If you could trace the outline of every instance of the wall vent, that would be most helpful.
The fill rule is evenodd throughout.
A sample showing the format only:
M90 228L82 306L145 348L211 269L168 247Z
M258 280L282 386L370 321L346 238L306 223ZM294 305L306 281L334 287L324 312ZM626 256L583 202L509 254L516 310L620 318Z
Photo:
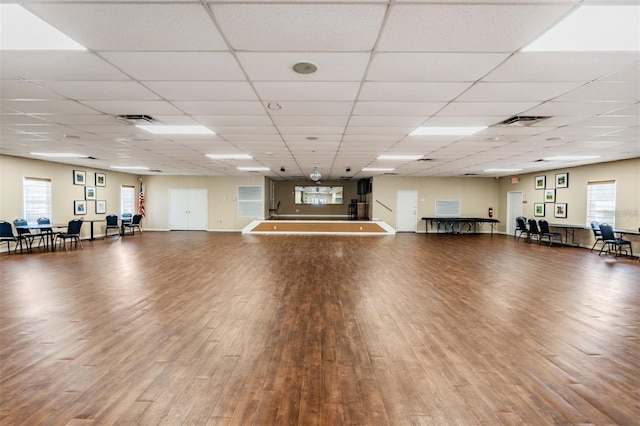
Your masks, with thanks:
M508 126L514 126L512 125L521 126L529 126L550 118L549 116L513 116L509 118L497 124L497 125Z

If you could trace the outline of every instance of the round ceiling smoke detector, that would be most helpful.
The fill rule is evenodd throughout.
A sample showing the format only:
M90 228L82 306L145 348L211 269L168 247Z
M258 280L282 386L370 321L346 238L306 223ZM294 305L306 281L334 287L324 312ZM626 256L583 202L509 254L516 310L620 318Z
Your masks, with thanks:
M316 72L318 68L315 64L308 62L299 62L301 63L297 63L293 66L293 70L297 73L302 74L310 74Z

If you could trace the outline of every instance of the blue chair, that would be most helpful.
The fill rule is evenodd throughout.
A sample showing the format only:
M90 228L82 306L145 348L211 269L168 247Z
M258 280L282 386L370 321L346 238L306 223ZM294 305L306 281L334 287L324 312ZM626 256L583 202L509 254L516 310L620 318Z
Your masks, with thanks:
M65 250L67 250L67 246L66 241L71 239L71 242L75 242L75 248L79 244L82 249L83 247L80 238L80 233L83 222L84 221L79 219L75 219L68 222L67 231L56 234L55 241L59 239L63 240L59 243L64 246Z
M111 229L114 229L118 232L115 234L110 235L112 236L120 236L120 227L118 224L118 219L117 215L107 215L105 218L106 220L105 237L109 236L108 232L110 228Z
M133 215L132 220L129 222L124 222L123 225L126 230L126 228L131 229L129 233L133 235L135 234L135 231L137 228L140 234L142 231L140 225L140 224L142 217L140 214L135 214L137 215Z
M14 241L15 245L14 252L17 251L18 244L20 244L21 254L22 252L22 246L21 242L22 240L13 233L13 229L11 223L4 221L0 221L0 244L7 242L7 250L10 255L11 251L10 243Z
M591 249L592 252L596 246L598 242L600 242L604 243L600 229L600 223L596 221L592 221L591 223L591 227L595 240L595 241Z
M626 249L622 249L628 245L629 251L631 256L633 256L632 247L631 241L625 240L621 238L616 238L614 232L613 227L607 224L600 224L600 229L604 243L599 253L600 256L607 248L606 253L611 253L611 248L613 248L613 252L615 253L615 257L622 254L623 250L626 256L627 254Z
M527 227L527 219L521 216L516 218L516 228L514 234L514 239L519 240L523 233L524 235L525 233L525 239L528 240L529 238L529 231Z
M22 241L24 241L27 246L27 251L31 253L34 239L35 239L35 235L31 233L28 227L28 223L26 219L20 218L13 221L17 233L17 237L19 240L22 252Z
M562 234L558 232L551 232L547 221L543 219L538 221L540 232L540 242L545 237L549 242L549 247L551 246L554 238L559 238L561 247L563 245Z

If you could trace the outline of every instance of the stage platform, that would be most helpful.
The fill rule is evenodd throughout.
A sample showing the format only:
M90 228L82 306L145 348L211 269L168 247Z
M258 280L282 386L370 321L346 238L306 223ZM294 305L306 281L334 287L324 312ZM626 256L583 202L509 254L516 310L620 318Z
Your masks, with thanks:
M249 234L310 234L315 235L319 234L336 235L395 235L395 230L390 226L382 221L326 220L290 220L278 219L276 220L267 219L254 221L244 228L242 232Z

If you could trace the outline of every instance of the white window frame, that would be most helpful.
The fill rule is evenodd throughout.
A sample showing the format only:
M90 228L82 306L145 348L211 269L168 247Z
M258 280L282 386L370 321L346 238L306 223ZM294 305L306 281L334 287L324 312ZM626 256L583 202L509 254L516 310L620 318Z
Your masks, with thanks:
M264 216L264 188L260 185L239 185L237 188L237 205L238 217L248 217L259 218Z
M587 195L586 218L586 226L591 228L591 222L596 221L600 223L606 223L615 228L616 210L616 180L587 182Z
M137 204L138 200L136 196L136 187L131 185L121 185L120 210L120 214L131 213L132 215L137 214Z
M52 214L52 190L51 179L36 178L28 177L23 177L23 217L30 224L36 224L38 218L45 217L51 220Z

